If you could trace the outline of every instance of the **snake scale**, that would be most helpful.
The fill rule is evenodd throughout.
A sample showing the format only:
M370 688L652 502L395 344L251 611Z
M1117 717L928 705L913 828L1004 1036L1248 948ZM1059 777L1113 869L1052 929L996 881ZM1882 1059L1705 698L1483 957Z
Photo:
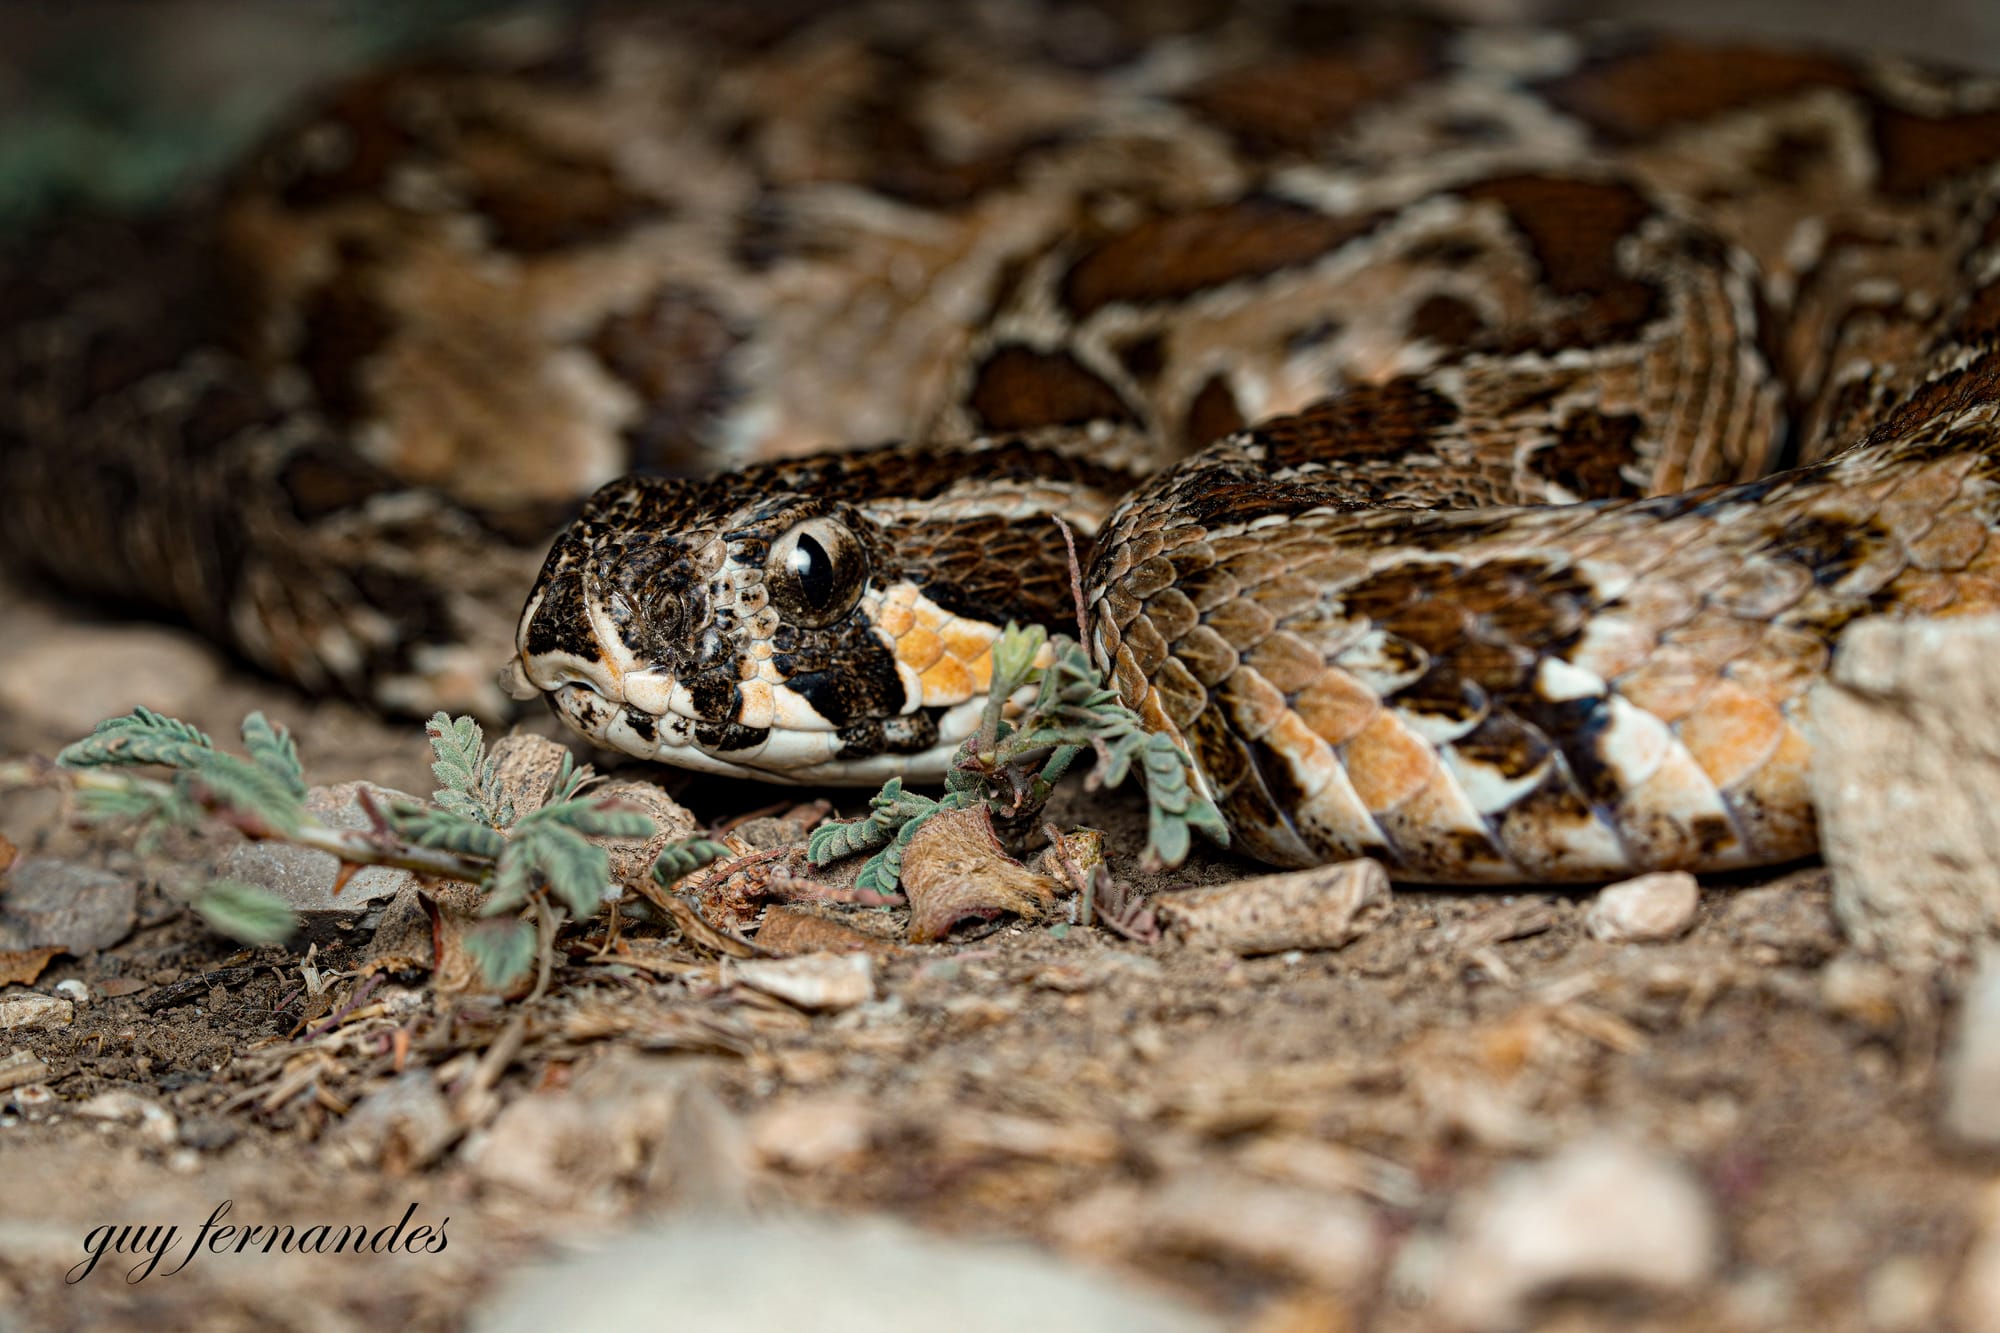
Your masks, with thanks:
M1003 622L1072 622L1059 516L1091 543L1085 587L1093 652L1148 723L1184 741L1242 849L1278 865L1376 855L1400 878L1477 884L1773 863L1812 851L1806 698L1852 618L1980 613L1999 605L2000 82L1911 64L1602 31L1470 27L1307 4L1020 3L672 6L501 26L481 40L337 86L209 193L154 223L67 225L10 265L0 286L0 552L76 588L171 608L273 672L397 710L503 709L494 666L602 744L696 768L815 783L932 774L974 723Z

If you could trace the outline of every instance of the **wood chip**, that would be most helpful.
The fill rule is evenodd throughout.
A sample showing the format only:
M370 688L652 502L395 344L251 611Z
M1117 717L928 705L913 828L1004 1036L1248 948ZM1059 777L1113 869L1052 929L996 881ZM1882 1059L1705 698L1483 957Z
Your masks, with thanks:
M833 953L863 951L880 955L891 955L904 952L896 942L851 926L833 918L797 908L778 906L768 909L756 936L756 943L774 955L784 957L817 952Z
M49 1074L49 1067L32 1052L24 1049L12 1051L0 1059L0 1091L43 1081Z
M1160 895L1151 905L1168 934L1183 946L1225 950L1246 956L1291 950L1339 948L1362 934L1385 912L1391 894L1387 874L1377 862L1361 859L1336 865L1242 880L1217 887Z

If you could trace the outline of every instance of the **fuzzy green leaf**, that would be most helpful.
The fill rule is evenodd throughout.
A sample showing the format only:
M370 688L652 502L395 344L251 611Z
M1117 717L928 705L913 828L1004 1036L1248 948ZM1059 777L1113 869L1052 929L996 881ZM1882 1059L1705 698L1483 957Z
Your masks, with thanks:
M254 711L245 717L240 731L250 760L283 785L293 796L302 801L307 792L302 765L294 739L285 727L270 723L261 711Z
M589 836L619 838L649 838L655 831L654 821L639 811L618 808L593 800L574 800L541 808L522 819L516 827L516 835L543 824L559 824Z
M463 937L463 945L478 967L487 986L497 991L504 991L536 965L538 944L537 933L532 922L516 918L511 920L492 920L480 922L467 929Z
M141 780L128 787L106 788L79 788L74 795L79 817L90 823L130 823L142 850L149 850L169 828L195 828L201 821L201 810L178 785Z
M130 713L100 722L88 737L65 748L57 755L57 763L69 767L160 765L178 768L193 767L204 754L215 754L211 738L189 724L155 712L142 706Z
M670 887L675 882L703 866L728 855L730 850L722 843L709 839L696 836L678 840L667 845L656 859L651 871L652 878L664 887Z
M571 915L580 921L594 914L606 896L610 875L608 854L572 829L556 822L544 821L530 825L524 823L503 851L495 878L495 891L514 886L514 877L523 872L547 886L548 892L569 909ZM482 914L494 914L490 908Z
M382 814L392 832L409 842L420 846L491 859L499 857L507 845L505 837L483 822L458 812L399 801L391 804Z
M483 731L477 722L467 715L453 719L441 710L428 719L425 730L435 757L431 769L440 786L431 797L438 807L501 829L513 824L513 806L504 797L494 765L487 756Z
M275 944L289 938L296 929L296 918L288 903L267 890L241 881L224 879L211 882L195 895L191 905L209 926L224 935L248 944Z

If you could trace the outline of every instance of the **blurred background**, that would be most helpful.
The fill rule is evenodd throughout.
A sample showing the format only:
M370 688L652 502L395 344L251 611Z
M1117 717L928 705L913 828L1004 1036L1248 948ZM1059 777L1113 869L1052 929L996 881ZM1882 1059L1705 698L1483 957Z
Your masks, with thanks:
M476 22L551 22L585 0L12 0L0 6L0 229L55 207L142 207L220 167L306 89L399 50L447 39L453 27ZM1442 0L1427 4L1376 0L1375 7L1419 9L1483 21L1573 21L1610 17L1688 31L1780 37L1843 48L1875 49L2000 70L2000 5L1988 0L1920 0L1902 5L1870 0ZM1191 7L1208 0L1162 0Z

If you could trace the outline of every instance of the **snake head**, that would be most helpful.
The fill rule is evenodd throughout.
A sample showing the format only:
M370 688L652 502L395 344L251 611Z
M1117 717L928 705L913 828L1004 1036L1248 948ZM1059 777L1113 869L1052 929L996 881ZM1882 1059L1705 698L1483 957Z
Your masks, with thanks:
M859 459L907 460L904 451L886 451L756 467L706 483L651 477L626 478L602 488L555 542L519 621L513 674L518 693L541 693L568 725L607 748L686 768L780 782L877 783L890 776L936 780L980 719L991 678L993 646L1008 620L1061 625L1068 610L1059 530L1041 514L1019 515L1022 487L1001 487L1013 509L972 500L992 488L952 483L949 469L916 483L917 473L879 465L863 487Z

